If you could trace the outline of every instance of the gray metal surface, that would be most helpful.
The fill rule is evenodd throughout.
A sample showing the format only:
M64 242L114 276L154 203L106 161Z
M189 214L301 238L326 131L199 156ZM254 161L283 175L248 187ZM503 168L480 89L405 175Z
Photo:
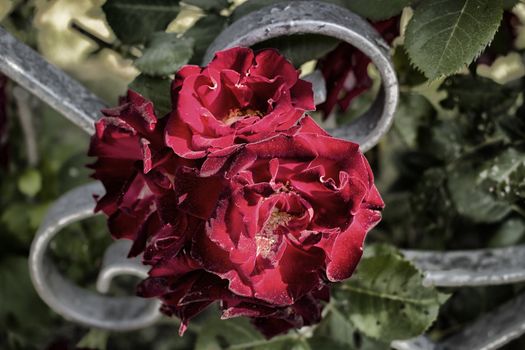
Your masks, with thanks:
M94 133L94 123L98 118L101 109L105 107L104 102L64 72L48 62L34 50L17 40L1 26L0 28L0 71L58 111L82 129L90 134Z
M36 290L42 299L56 312L69 320L92 327L120 331L142 328L151 324L158 320L160 316L159 309L160 303L156 300L148 300L132 296L128 297L111 297L75 285L61 274L47 254L49 244L61 229L72 223L95 216L93 194L103 194L104 190L99 182L79 187L63 195L51 208L44 219L32 243L29 261L30 275ZM107 292L112 278L117 275L128 274L145 277L148 270L137 260L131 260L122 265L125 256L126 243L118 242L116 246L110 246L109 251L105 256L103 268L97 282L97 289L102 292ZM120 254L114 257L114 253Z
M127 255L133 243L129 240L119 240L114 242L106 249L103 260L102 266L97 279L96 287L97 291L104 294L109 292L112 280L116 277L124 274L136 276L142 279L147 277L149 268L142 264L140 257L132 258L128 258Z
M317 105L323 103L327 97L326 82L322 74L319 70L315 70L315 71L301 78L313 84L312 85L314 96L314 104Z
M525 245L506 248L452 251L445 252L435 251L421 251L407 250L402 253L417 266L420 270L424 271L424 285L429 286L454 287L471 286L497 285L521 282L525 281Z
M357 15L344 8L328 3L313 1L292 1L272 5L246 15L235 22L227 28L215 39L206 52L203 63L207 64L217 51L237 46L243 46L247 47L280 36L298 34L320 34L336 38L351 44L368 56L379 71L382 81L382 87L370 109L363 115L348 124L329 131L334 136L347 139L358 143L364 152L373 147L388 130L393 120L393 116L398 102L398 84L395 72L390 58L389 47L369 23Z

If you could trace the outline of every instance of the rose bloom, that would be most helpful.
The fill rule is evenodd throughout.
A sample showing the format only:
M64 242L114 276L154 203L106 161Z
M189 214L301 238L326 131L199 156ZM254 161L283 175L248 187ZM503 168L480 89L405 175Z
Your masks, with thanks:
M174 110L166 127L166 143L179 156L192 159L201 158L214 151L233 151L239 144L261 140L277 132L284 131L295 125L305 110L314 110L312 84L299 78L299 72L282 56L272 49L263 50L256 53L247 48L234 48L217 53L207 67L185 66L177 73L172 89L172 97Z
M143 254L143 262L151 267L148 278L139 285L138 294L145 297L159 297L163 303L161 312L181 318L180 334L184 333L189 320L213 303L218 301L223 318L246 316L267 337L319 322L323 303L328 300L330 284L350 277L361 256L363 242L367 233L379 220L383 203L375 187L370 166L356 144L329 136L303 111L313 105L311 86L299 79L297 71L272 49L254 53L249 49L236 48L218 53L207 68L188 66L181 69L172 85L173 111L160 120L155 116L153 105L138 94L130 91L120 107L103 111L104 117L97 123L89 154L99 158L91 166L106 188L106 195L98 199L97 209L109 215L108 224L113 237L134 240L130 255Z
M234 155L218 156L230 159L218 162L225 165L204 177L210 179L201 183L218 183L217 177L227 180L219 196L211 195L216 201L214 210L200 229L195 231L185 254L159 261L150 272L150 277L139 287L140 295L162 297L165 312L176 315L183 320L181 331L185 329L187 321L215 300L221 300L222 318L249 316L265 335L270 337L290 329L319 322L320 316L320 301L328 299L329 283L349 278L362 255L362 245L366 234L379 220L383 203L373 183L373 176L367 161L354 143L330 137L308 117L304 117L295 131L246 145ZM204 192L197 186L182 186L179 195L179 209L192 216L200 201L209 203L213 185ZM182 183L188 180L178 179Z

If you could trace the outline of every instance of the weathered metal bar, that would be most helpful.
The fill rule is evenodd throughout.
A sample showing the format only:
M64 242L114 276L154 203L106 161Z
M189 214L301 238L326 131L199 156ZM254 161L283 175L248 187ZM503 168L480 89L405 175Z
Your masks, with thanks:
M132 242L128 240L117 240L110 245L105 251L102 266L97 279L96 287L99 292L104 294L109 292L111 283L114 278L123 274L136 276L142 279L147 277L149 268L141 263L140 257L132 258L128 258L127 255L131 248Z
M348 124L329 131L332 135L350 140L359 144L362 150L366 151L373 147L388 130L393 120L393 116L398 102L398 84L395 72L390 57L390 48L370 24L362 18L346 9L330 3L311 1L292 1L271 5L242 17L227 28L217 37L207 50L203 63L207 64L217 51L237 46L243 46L248 47L276 37L298 34L320 34L336 38L350 43L369 57L378 70L382 80L382 87L375 100L369 110L361 116Z
M406 250L402 253L424 272L424 285L429 286L456 287L494 285L514 283L525 281L525 245L504 248L452 251L428 251Z
M314 102L316 106L326 101L327 95L326 82L322 74L319 70L315 70L315 71L301 78L304 80L309 81L312 85L313 90L314 94Z
M105 103L98 97L64 72L48 62L34 50L19 41L0 26L0 71L26 89L41 99L89 134L94 133L94 123L98 118L100 110L105 107Z

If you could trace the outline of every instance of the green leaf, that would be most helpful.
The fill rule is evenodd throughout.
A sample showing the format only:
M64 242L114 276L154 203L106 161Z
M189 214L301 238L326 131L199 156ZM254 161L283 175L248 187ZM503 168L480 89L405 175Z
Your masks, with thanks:
M482 150L478 156L467 159L462 159L452 164L448 168L448 189L451 197L459 213L464 216L475 222L484 223L494 223L500 221L512 210L508 203L499 199L490 191L490 187L485 183L490 180L499 181L503 181L511 172L511 170L514 166L512 162L513 156L506 152L499 156L485 161L487 156Z
M246 319L239 318L227 320L221 320L217 318L213 318L206 322L203 326L206 332L200 332L195 346L195 350L218 350L224 348L224 344L230 345L240 343L250 343L255 341L259 341L264 339L248 322Z
M254 49L271 48L275 48L288 59L297 67L311 60L317 59L324 56L331 51L336 48L340 41L334 38L328 37L322 35L308 34L302 34L304 35L284 36L268 40L255 46Z
M25 326L32 326L37 325L44 320L49 321L46 307L35 292L30 280L28 268L27 259L16 256L8 256L0 260L0 320L4 319L10 315L14 317Z
M419 85L427 81L426 77L411 64L407 53L405 48L401 45L396 46L394 54L392 58L398 78L400 85L415 86Z
M507 111L515 102L521 90L520 84L516 82L503 85L484 77L469 75L456 75L446 78L439 88L439 91L447 91L447 97L439 103L445 108L452 109L456 107L463 113L484 113L497 116Z
M388 343L384 343L367 337L358 331L348 318L344 316L339 307L333 303L329 303L326 307L325 312L326 314L320 323L315 329L313 336L309 341L310 346L314 349L348 349L371 350L385 350L390 349Z
M34 234L31 230L27 211L28 207L26 203L13 203L3 210L0 216L0 222L7 232L3 232L4 237L9 235L14 237L17 241L27 245L30 243ZM12 239L7 241L12 244L16 241ZM0 251L4 252L4 246L0 250Z
M525 139L525 105L522 105L514 115L505 115L501 117L498 121L500 126L502 130L507 136L511 141L518 142L523 142Z
M423 0L418 5L406 29L405 45L412 62L430 79L434 79L444 75L452 74L471 62L492 40L502 18L502 5L501 0L445 0L441 1L429 0Z
M56 335L57 329L56 324L53 320L50 309L44 304L36 293L29 277L28 264L26 258L18 256L4 254L0 260L0 348L16 350L21 349L41 349L43 344L49 343L50 335Z
M465 136L462 128L459 122L455 120L444 120L440 119L431 124L425 126L418 136L419 140L420 148L425 151L431 156L446 162L455 160L461 156L464 152Z
M201 64L202 59L207 49L218 34L223 30L226 25L226 17L215 15L217 14L210 14L200 19L189 29L184 33L184 37L190 38L194 40L194 54L190 62L193 64Z
M41 190L42 186L42 179L41 175L37 170L33 169L28 169L19 177L18 182L18 189L24 194L29 197L34 197Z
M520 2L520 0L503 0L503 7L504 9L509 10L513 8L514 6Z
M106 15L107 20L110 26L121 41L126 44L135 44L142 43L154 32L164 30L170 22L176 18L180 10L179 4L179 0L108 0L102 7Z
M354 333L357 331L354 326L350 323L349 319L342 314L340 309L332 303L331 303L326 306L327 313L323 318L320 323L316 328L314 333L314 337L322 337L331 339L339 344L349 346L354 349L355 347Z
M490 240L488 244L489 247L502 247L511 246L517 244L525 238L525 221L518 217L513 217L515 218L510 218L502 223L494 235Z
M130 89L139 93L146 98L153 102L158 118L167 114L171 109L171 100L170 93L171 79L167 78L154 77L143 74L140 74L134 81L130 83L129 87Z
M405 145L412 147L416 147L417 143L418 132L421 126L428 124L435 112L435 111L432 105L426 98L419 94L411 93L401 93L400 98L399 105L396 111L393 127L400 137Z
M405 7L409 6L412 0L390 0L386 1L382 0L344 0L343 2L345 6L352 11L362 16L375 21L387 19L396 15L400 14Z
M136 67L144 73L153 76L166 76L175 73L181 67L189 61L193 53L193 39L182 38L176 33L156 32L149 38L142 56L135 61Z
M336 300L349 300L349 305L346 311L350 320L357 329L367 336L387 342L397 339L405 339L417 336L424 332L436 319L440 306L447 300L448 296L439 292L434 288L423 287L421 273L409 262L399 255L391 252L387 249L379 249L379 255L363 258L358 267L357 271L352 278L341 286L339 291L336 295Z
M106 350L107 346L107 341L109 336L109 332L104 330L92 329L78 342L77 347L81 348L85 348L101 350Z
M280 350L291 349L297 341L287 336L281 336L275 337L270 340L265 339L249 322L246 318L237 318L225 320L221 320L217 318L213 318L206 322L203 326L204 331L199 333L194 349L197 350L207 350L236 349L240 350L244 349L261 350Z
M480 173L480 180L485 184L484 188L488 188L488 190L496 199L513 203L525 198L525 153L510 147L498 155L491 160L484 171Z
M509 148L503 152L492 159L489 164L493 165L480 174L480 178L492 180L493 182L501 184L510 184L510 175L514 172L520 168L518 167L525 165L525 154L513 148Z
M320 337L316 337L308 339L308 343L311 349L320 349L341 350L345 350L354 349L356 348L350 347L346 344L340 343L333 339L328 337L322 336L318 336Z
M227 0L183 0L184 3L198 7L204 10L205 11L217 11L217 12L229 6L229 4Z

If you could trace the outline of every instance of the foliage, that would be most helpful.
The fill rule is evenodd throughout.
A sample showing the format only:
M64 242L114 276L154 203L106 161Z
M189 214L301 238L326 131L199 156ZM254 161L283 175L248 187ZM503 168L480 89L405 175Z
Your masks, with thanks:
M66 191L89 181L86 152L89 138L46 106L35 102L33 120L39 155L37 164L29 164L24 140L26 136L17 117L16 100L8 98L9 167L0 169L0 349L45 349L57 344L104 349L148 348L153 349L389 349L389 340L410 338L426 331L436 339L447 336L517 294L519 287L440 290L423 287L420 272L392 247L423 249L461 249L508 246L525 242L525 108L523 90L525 79L521 73L509 78L503 85L487 74L481 75L479 56L486 52L487 45L505 47L499 53L524 53L498 31L503 14L517 4L517 0L419 0L374 1L329 0L374 21L400 15L405 7L403 17L408 23L404 36L394 42L393 60L402 91L393 127L380 144L368 154L378 185L387 205L381 223L367 238L369 245L355 275L348 281L334 288L333 298L325 305L323 321L318 325L266 341L245 319L221 320L213 309L195 320L182 339L176 335L176 320L163 320L160 324L130 334L108 333L73 324L54 314L39 299L30 284L26 260L32 238L50 204ZM87 67L92 60L111 51L127 69L137 69L137 76L128 86L154 101L159 116L165 115L171 109L170 84L173 74L185 63L200 64L207 47L224 27L248 13L279 0L215 1L108 0L94 11L104 15L115 37L95 43L99 46L79 67ZM53 244L53 256L61 270L82 286L93 286L109 238L102 217L70 226ZM1 24L35 49L45 42L35 24L44 17L42 1L14 0L0 12ZM278 48L298 66L324 56L337 45L338 41L310 35L272 39L259 46ZM372 99L365 94L352 103L352 109L336 120L348 120ZM88 82L95 87L106 84L103 79ZM522 349L523 341L508 348ZM190 12L195 16L190 20L184 17ZM15 84L9 83L8 97ZM371 68L370 76L378 81Z
M134 44L143 43L153 32L165 29L168 24L176 17L180 10L178 1L174 0L109 0L102 6L109 24L119 39L126 44Z
M407 27L406 38L406 48L413 63L424 72L427 77L433 79L454 73L473 60L492 39L497 30L502 17L502 1L486 0L451 0L443 1L423 0L416 8L412 19Z
M349 301L349 305L345 307L345 313L353 325L364 334L375 339L387 342L397 339L405 339L417 336L425 331L436 319L439 308L447 299L446 295L438 292L435 288L427 288L422 285L422 276L416 268L394 251L381 249L372 256L365 256L360 263L357 271L352 278L338 288L335 299ZM374 247L369 247L369 253Z
M183 38L179 38L176 33L168 33L158 32L152 34L150 38L147 42L142 56L136 60L135 65L139 69L144 73L153 76L164 76L173 74L181 67L188 62L193 54L193 43L192 39Z

